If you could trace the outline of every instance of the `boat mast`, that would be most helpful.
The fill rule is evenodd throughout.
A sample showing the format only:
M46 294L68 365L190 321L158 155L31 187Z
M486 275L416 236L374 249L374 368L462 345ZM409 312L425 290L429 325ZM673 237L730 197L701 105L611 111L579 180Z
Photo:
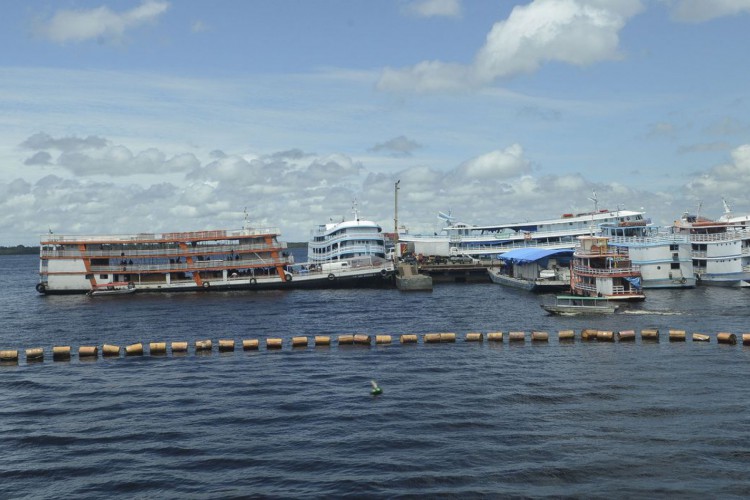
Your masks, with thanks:
M398 248L398 193L399 189L400 179L396 181L394 188L394 242L396 249ZM394 251L394 258L398 256L398 250Z

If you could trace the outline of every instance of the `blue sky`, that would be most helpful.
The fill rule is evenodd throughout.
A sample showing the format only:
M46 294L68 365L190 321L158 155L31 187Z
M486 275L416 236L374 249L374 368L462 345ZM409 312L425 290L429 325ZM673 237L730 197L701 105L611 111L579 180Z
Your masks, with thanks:
M285 241L306 241L311 228L335 216L347 216L355 199L362 215L393 230L393 184L400 179L399 220L415 233L438 228L437 212L451 210L461 221L483 224L520 221L591 209L590 193L596 191L600 207L642 209L659 224L669 224L686 210L719 217L725 197L736 213L750 213L750 132L747 52L750 47L750 0L462 0L302 1L30 0L2 4L0 35L0 245L35 244L41 233L132 233L241 227L245 207L254 225L280 227Z

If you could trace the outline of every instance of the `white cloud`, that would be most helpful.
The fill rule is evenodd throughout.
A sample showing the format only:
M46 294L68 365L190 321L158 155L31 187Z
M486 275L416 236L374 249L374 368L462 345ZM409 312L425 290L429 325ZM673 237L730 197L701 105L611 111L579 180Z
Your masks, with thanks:
M467 178L479 180L504 179L515 177L528 172L530 169L530 162L523 157L523 148L518 144L513 144L505 149L493 151L473 159L465 163L458 169L461 174Z
M699 199L718 199L729 196L735 196L743 200L746 199L747 186L750 185L750 144L745 144L734 149L731 153L731 161L715 166L707 172L697 175L687 183L687 187L693 196Z
M36 30L37 34L56 43L81 42L94 39L105 40L118 40L122 38L126 31L157 20L169 7L169 3L161 1L145 0L141 5L125 12L117 13L104 6L86 10L61 10L55 13L51 19L38 25Z
M381 90L411 91L422 92L454 90L488 85L497 80L535 71L544 63L554 61L580 66L620 58L619 33L629 19L643 8L639 0L534 0L531 4L514 7L508 18L495 24L486 38L485 45L480 48L472 64L463 65L438 61L423 61L410 68L398 69L388 68L384 70L378 85Z
M702 22L721 17L741 14L750 12L750 0L676 0L672 6L672 15L674 19L686 22Z
M412 14L421 17L461 17L461 2L458 0L417 0L408 5L407 11Z

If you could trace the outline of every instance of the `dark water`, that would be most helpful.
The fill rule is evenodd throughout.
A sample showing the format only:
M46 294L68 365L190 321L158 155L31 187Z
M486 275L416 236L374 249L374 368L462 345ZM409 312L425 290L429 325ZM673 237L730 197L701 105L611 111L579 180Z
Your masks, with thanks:
M706 333L750 331L747 308L750 290L701 288L687 291L650 291L646 302L616 316L586 319L549 317L538 307L540 297L490 284L439 284L432 293L402 293L396 290L358 290L150 294L92 299L84 296L40 297L35 292L37 261L34 256L0 257L0 349L46 348L48 358L43 363L0 366L0 498L64 498L409 497L745 497L750 495L750 349L740 345L666 342L668 328ZM460 340L466 332L577 329L586 327L612 330L661 328L661 343L558 343L554 334L549 344L456 344L292 349L176 356L57 362L50 360L51 345L77 345L230 338L241 339L323 334L456 332ZM385 394L376 398L369 395L371 378L378 381Z

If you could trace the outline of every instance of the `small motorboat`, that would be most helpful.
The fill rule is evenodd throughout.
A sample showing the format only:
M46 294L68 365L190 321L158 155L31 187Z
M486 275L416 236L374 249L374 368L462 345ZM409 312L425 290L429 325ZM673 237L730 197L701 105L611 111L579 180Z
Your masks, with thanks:
M607 298L597 297L590 297L570 295L563 295L561 296L556 296L554 304L539 304L542 308L551 314L570 316L588 314L614 314L620 305L610 302Z
M113 282L104 284L96 285L86 294L90 296L103 296L116 295L131 294L136 292L135 284L131 282Z

